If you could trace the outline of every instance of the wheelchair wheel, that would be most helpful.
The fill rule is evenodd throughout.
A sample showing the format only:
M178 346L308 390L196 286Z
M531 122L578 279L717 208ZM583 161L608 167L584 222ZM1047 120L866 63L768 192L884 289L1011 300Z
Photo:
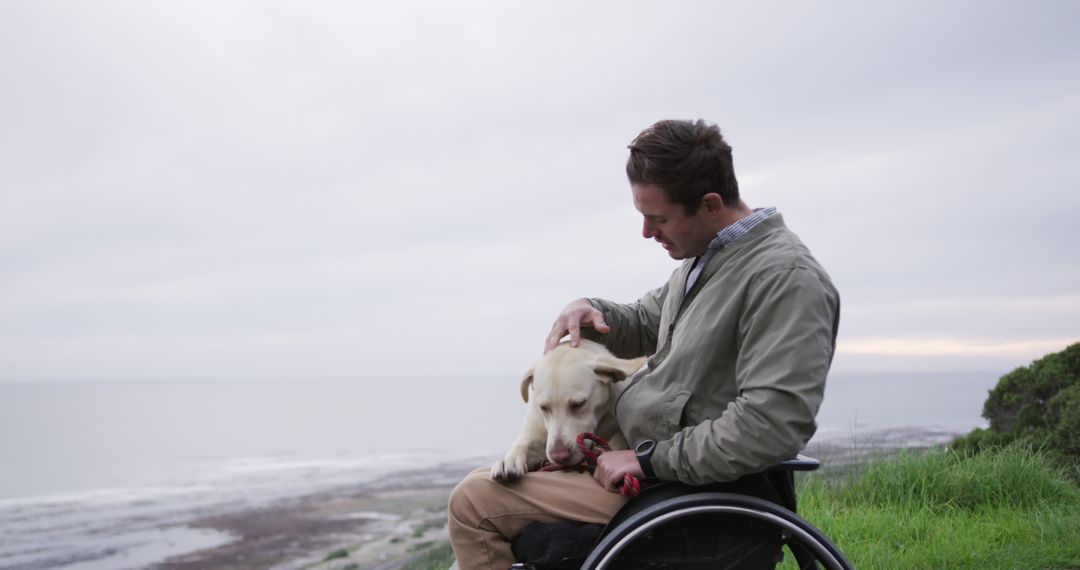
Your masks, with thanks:
M783 545L795 552L801 569L847 570L853 568L840 551L824 534L794 513L769 501L738 494L707 492L679 496L651 505L620 522L601 539L580 568L584 570L659 568L668 570L741 569L775 568Z

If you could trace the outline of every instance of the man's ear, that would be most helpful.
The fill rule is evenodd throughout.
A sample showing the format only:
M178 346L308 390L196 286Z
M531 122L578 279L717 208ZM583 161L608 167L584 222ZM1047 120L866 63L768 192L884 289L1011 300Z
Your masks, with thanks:
M594 372L601 380L611 382L619 382L638 371L647 358L643 357L639 358L626 360L608 356L602 356L598 361L594 367Z
M719 193L711 192L705 194L702 198L702 203L705 207L707 212L712 213L720 211L726 205Z
M534 371L531 367L526 373L522 379L520 387L521 391L521 395L524 401L528 404L529 398L529 388L533 381Z

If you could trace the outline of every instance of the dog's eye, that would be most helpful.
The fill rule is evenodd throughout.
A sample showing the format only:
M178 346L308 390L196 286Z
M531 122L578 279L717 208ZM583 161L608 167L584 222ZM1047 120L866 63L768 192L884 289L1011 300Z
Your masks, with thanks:
M550 412L550 407L547 405L541 405L540 408L541 412L545 413L546 414Z
M579 411L585 405L586 401L570 401L570 407L571 411Z

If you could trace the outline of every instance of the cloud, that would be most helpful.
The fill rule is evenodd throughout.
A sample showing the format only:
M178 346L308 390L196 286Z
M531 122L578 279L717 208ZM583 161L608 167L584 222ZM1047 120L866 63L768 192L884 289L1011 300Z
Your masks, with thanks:
M1071 260L1078 242L1080 85L1073 74L1080 50L1071 25L1079 14L1074 3L1005 4L777 6L694 3L666 6L641 3L544 7L466 1L447 6L408 2L381 5L199 2L180 5L10 2L0 5L0 86L5 92L0 150L0 379L108 377L410 374L451 367L515 374L535 357L546 329L563 303L586 294L628 301L665 281L674 264L654 245L642 239L623 173L626 143L642 128L661 117L702 117L719 123L733 143L741 187L751 206L776 205L833 276L843 299L840 366L911 367L912 358L892 360L896 350L921 350L927 366L975 366L993 360L972 346L1000 348L994 367L1023 356L1008 347L1075 337L1080 270ZM467 353L479 343L492 343L496 358L480 366Z

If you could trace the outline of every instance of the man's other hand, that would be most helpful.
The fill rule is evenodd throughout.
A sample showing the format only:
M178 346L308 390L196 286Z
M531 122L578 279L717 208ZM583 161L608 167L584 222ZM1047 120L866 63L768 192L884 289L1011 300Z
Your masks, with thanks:
M633 475L644 482L645 476L641 468L634 450L605 451L597 458L597 465L593 475L595 479L603 485L606 490L618 493L627 473Z
M607 333L610 329L604 321L602 312L594 308L586 298L573 301L564 308L553 325L545 343L544 353L550 352L557 346L563 337L569 334L571 346L576 347L580 344L580 330L582 326L591 327L601 333Z

